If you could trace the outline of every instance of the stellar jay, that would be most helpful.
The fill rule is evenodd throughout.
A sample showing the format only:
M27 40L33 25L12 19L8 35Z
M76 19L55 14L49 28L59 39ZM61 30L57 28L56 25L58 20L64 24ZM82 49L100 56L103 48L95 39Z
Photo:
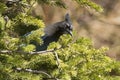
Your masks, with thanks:
M72 36L72 31L73 29L69 14L67 14L66 13L65 18L63 21L57 22L52 25L49 26L44 29L45 35L39 38L42 38L43 42L43 44L41 45L36 42L35 42L30 43L36 46L36 51L42 51L47 49L48 45L52 42L57 42L61 35L66 34L68 34ZM24 36L30 35L28 34Z

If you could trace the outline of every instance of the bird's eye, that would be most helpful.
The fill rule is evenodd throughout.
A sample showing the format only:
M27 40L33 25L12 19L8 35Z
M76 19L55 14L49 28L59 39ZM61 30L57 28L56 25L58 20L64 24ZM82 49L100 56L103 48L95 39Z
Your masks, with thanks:
M71 25L67 24L66 23L65 28L70 28L70 26Z
M65 27L65 29L71 30L72 32L73 28L72 30L72 25L66 24Z

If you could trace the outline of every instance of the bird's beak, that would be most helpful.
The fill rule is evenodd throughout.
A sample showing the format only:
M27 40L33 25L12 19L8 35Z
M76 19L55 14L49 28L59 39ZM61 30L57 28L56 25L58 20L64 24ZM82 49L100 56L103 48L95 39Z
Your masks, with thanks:
M74 36L73 35L72 31L68 30L67 31L70 36Z
M69 31L69 33L72 37L73 35L72 31Z

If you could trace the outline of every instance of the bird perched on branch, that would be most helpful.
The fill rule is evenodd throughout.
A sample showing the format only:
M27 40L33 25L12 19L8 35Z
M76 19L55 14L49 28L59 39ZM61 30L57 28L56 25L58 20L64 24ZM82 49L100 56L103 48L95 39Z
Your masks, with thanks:
M48 45L52 42L57 42L61 35L66 34L68 34L72 36L72 31L73 29L69 14L66 14L65 17L66 18L62 21L54 23L54 24L49 26L45 28L44 33L45 31L45 35L39 38L42 38L43 42L43 44L41 45L36 42L33 42L30 44L34 44L36 47L36 51L42 51L47 49ZM28 34L24 36L30 35Z

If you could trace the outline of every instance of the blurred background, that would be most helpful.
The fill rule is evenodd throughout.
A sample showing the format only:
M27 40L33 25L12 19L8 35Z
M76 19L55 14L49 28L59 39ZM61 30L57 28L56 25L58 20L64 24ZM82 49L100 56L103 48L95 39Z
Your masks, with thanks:
M46 25L49 25L56 22L60 21L64 19L64 15L67 13L69 13L71 17L73 23L74 29L75 30L76 30L79 37L87 37L93 40L93 43L96 48L99 48L105 46L105 47L109 47L109 51L105 53L112 58L117 59L115 60L120 60L120 9L119 11L120 5L120 0L91 0L94 2L100 5L104 8L104 12L102 13L95 12L94 10L89 8L90 7L84 7L80 6L75 2L74 2L71 0L63 0L67 6L67 9L59 8L61 7L56 7L48 5L42 5L42 6L38 4L35 5L33 10L32 13L35 16L39 17L43 19Z

